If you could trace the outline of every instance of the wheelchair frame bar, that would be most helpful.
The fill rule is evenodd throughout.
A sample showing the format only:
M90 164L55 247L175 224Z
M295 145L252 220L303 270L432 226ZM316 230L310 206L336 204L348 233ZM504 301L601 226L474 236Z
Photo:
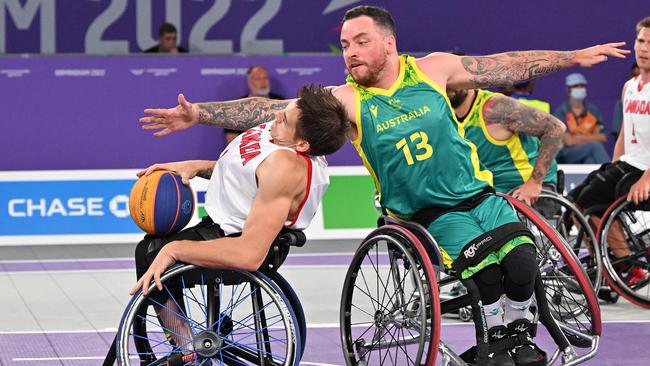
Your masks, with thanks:
M605 237L604 239L602 233L611 226L610 221L610 217L617 216L627 206L631 204L620 203L627 200L627 196L623 195L616 200L610 205L602 216L598 228L597 238L603 257L608 254L608 245ZM622 281L613 267L610 260L602 260L605 268L605 278L607 282L614 291L632 303L643 308L650 308L650 305L642 302L638 300L625 289L618 285L617 281L612 277L616 276L620 282Z

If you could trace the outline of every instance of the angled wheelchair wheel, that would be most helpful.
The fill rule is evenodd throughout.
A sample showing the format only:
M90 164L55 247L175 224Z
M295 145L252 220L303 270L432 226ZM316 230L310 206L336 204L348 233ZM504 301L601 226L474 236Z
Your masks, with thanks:
M650 308L650 279L648 275L650 268L650 211L640 209L632 202L627 202L625 195L614 202L603 215L598 232L598 238L603 256L603 263L605 268L607 281L613 290L631 302L645 308ZM619 257L615 256L611 249L615 245L623 245L629 254ZM625 237L624 243L614 243L612 236L618 235Z
M570 344L579 348L591 348L587 353L576 357L587 359L594 356L598 346L598 340L602 330L602 326L599 305L590 281L582 265L572 250L559 233L546 222L536 211L517 199L509 196L504 196L516 210L520 219L532 232L537 249L537 257L540 270L543 289L551 315ZM553 337L558 345L562 340L555 339L557 335ZM566 352L561 345L558 351ZM548 328L549 324L543 324Z
M385 225L375 230L364 240L355 253L345 279L341 303L340 321L342 342L345 361L349 365L435 365L440 335L440 313L436 274L427 252L417 237L407 229L397 225Z
M149 285L150 295L145 297L141 290L130 301L122 317L117 337L117 360L120 365L164 365L172 359L180 360L183 365L278 365L293 366L299 364L300 336L296 331L296 319L288 301L278 286L266 276L258 272L226 271L209 270L189 265L178 265L170 269L162 276L163 290L159 292L153 282ZM160 309L158 315L154 308Z
M542 190L537 202L533 206L546 220L565 240L586 272L594 292L598 293L601 285L603 275L600 248L597 244L596 237L585 216L567 199L552 191Z
M286 297L291 308L295 314L296 322L296 328L299 332L301 343L301 348L299 352L300 359L303 356L306 344L307 331L305 315L302 305L297 295L287 280L278 272L272 272L269 276L273 282L275 282Z

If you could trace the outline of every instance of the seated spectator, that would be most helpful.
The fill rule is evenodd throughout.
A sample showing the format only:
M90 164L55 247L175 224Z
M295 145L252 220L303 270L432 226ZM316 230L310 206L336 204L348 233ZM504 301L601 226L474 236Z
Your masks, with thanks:
M188 51L184 48L177 45L177 30L175 26L169 23L164 23L159 27L158 34L158 44L144 51L146 53L187 53Z
M604 133L603 120L599 110L595 105L585 101L587 94L587 81L581 73L572 73L566 77L566 85L568 89L568 100L555 110L554 115L566 124L567 128L563 141L564 146L557 155L558 163L600 164L611 161L603 144L607 139Z
M525 82L519 83L513 85L514 92L510 96L515 99L516 99L521 103L538 109L546 113L550 113L550 104L545 101L537 99L531 95L534 87L534 80L530 80Z
M261 65L252 65L247 71L247 81L248 93L239 98L260 97L271 99L285 99L285 98L277 94L271 92L271 83L267 69ZM238 130L225 129L225 134L226 144L228 144L243 131L236 131Z
M621 124L623 117L623 110L622 103L621 99L617 99L617 101L614 107L614 112L613 112L611 133L615 140L620 132ZM630 80L636 77L640 74L640 70L638 64L635 62L632 66L630 76Z

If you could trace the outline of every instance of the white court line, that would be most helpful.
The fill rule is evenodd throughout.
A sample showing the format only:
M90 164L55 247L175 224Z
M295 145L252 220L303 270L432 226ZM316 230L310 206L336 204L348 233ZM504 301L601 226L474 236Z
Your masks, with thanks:
M115 328L106 328L101 330L42 330L20 331L0 331L0 335L25 334L56 334L79 333L114 333L118 330ZM339 323L307 323L307 329L321 329L336 328L340 327ZM615 324L619 323L623 324L632 323L650 323L650 319L642 319L638 320L611 320L601 321L605 324ZM452 323L442 323L442 326L447 326L470 325L474 323L469 322L454 322Z

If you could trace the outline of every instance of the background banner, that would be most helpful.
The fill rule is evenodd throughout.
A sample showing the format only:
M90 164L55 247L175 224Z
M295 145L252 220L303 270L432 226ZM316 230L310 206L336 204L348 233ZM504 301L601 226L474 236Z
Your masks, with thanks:
M128 211L128 198L131 188L135 182L137 170L89 170L85 171L52 171L0 172L0 245L68 244L105 243L136 243L141 240L144 234L132 221ZM331 184L311 225L306 231L307 238L314 240L362 239L375 227L379 214L373 203L374 183L364 167L358 166L340 166L328 168ZM196 224L205 213L204 205L207 180L195 177L191 182L196 198L197 208L190 225ZM564 165L567 190L583 180L587 173L599 166L593 165Z

